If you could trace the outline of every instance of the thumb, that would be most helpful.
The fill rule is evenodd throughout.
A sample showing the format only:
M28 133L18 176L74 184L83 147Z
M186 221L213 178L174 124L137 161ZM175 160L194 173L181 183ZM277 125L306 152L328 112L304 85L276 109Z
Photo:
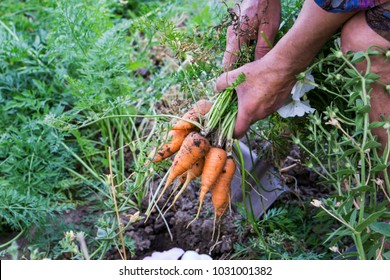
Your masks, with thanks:
M237 69L227 72L224 73L217 78L215 88L215 92L220 92L222 91L231 85L237 78L240 72Z
M251 119L243 107L239 104L238 107L238 111L235 126L233 135L235 139L239 139L243 137L249 128L251 124Z

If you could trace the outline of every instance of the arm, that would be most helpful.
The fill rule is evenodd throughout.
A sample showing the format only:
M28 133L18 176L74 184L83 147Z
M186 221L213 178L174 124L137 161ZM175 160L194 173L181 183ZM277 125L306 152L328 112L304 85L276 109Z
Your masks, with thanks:
M289 31L278 43L272 51L274 56L280 59L283 65L288 66L291 74L296 75L305 69L311 62L315 56L329 39L341 26L345 22L357 12L343 13L334 13L328 12L319 7L313 0L306 0L294 26Z
M292 88L296 81L295 76L304 70L311 62L317 53L337 29L356 13L333 13L327 12L322 9L312 0L306 0L304 4L301 12L291 30L277 43L275 47L260 60L247 64L237 69L223 74L217 79L216 90L221 91L233 82L241 72L245 73L247 78L245 82L238 86L236 89L238 96L238 112L235 130L235 137L242 137L252 123L258 120L266 117L277 110L283 103L290 93Z

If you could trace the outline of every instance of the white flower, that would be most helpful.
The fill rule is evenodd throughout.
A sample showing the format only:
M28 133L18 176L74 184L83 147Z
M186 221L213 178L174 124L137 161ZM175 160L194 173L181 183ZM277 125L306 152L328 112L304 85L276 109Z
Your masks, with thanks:
M336 253L339 252L339 248L335 245L331 247L330 246L329 250Z
M296 101L299 101L301 97L303 97L305 93L315 88L316 87L312 84L310 83L314 83L314 78L311 74L311 71L309 71L305 76L303 80L301 81L302 80L297 81L293 88L291 92L292 96L292 99Z
M309 101L298 101L292 100L291 102L286 105L285 105L278 110L279 115L285 118L296 116L302 116L306 113L312 113L316 110L315 109L310 107Z
M310 104L308 100L304 101L299 100L305 95L306 91L307 92L316 87L310 83L314 82L314 78L311 74L311 72L307 72L303 81L297 81L293 88L291 92L291 98L288 103L283 106L279 108L278 113L284 118L296 116L302 116L306 113L312 113L316 110L310 107Z
M320 200L314 199L311 201L311 203L314 207L318 207L317 208L322 206L323 204Z

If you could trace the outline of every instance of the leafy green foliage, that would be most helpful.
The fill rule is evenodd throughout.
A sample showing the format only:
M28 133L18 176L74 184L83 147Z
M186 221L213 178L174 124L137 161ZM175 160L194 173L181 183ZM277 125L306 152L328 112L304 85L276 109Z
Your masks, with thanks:
M42 226L46 220L47 216L71 207L69 203L71 184L78 185L71 178L64 173L63 166L73 166L73 159L59 146L63 135L45 125L44 120L46 114L63 112L64 108L68 103L66 96L61 96L60 88L57 84L56 78L49 66L45 43L46 33L37 26L41 21L26 21L22 19L48 15L43 10L39 12L34 10L25 14L12 10L16 7L21 8L19 2L15 7L10 1L2 2L2 7L12 6L2 19L0 31L0 117L2 121L0 125L0 175L2 179L0 183L1 211L1 228L8 226L15 230L27 229L33 225ZM16 15L16 26L12 26L11 15ZM25 10L30 11L31 6L26 5Z
M44 227L48 217L72 207L73 199L87 196L90 191L80 193L78 188L86 178L74 155L80 148L96 171L98 175L106 165L96 164L103 161L104 146L108 138L108 130L112 129L110 123L101 137L102 143L97 143L93 137L100 133L95 128L75 131L75 123L82 121L94 114L104 111L111 100L117 99L122 114L135 112L135 105L140 103L137 94L127 95L141 83L142 79L134 74L130 67L129 54L138 55L132 49L134 44L126 34L132 22L125 20L121 21L110 13L112 1L103 1L98 6L92 1L37 1L22 2L3 1L0 7L3 16L0 23L0 113L2 121L0 125L0 167L1 227L10 227L15 230L27 230L32 226ZM127 96L127 102L118 99ZM128 125L127 121L121 124L123 128ZM114 138L112 142L118 143Z
M383 228L378 227L388 216L387 204L389 199L390 183L388 175L385 171L389 160L389 143L381 153L382 146L377 140L372 131L373 127L384 127L389 124L389 120L385 120L371 124L369 120L370 102L370 84L378 80L378 76L371 73L369 67L361 74L352 63L366 60L369 66L371 55L382 55L380 51L372 50L365 52L342 54L340 50L334 48L331 53L319 60L310 67L314 71L323 72L326 68L329 75L324 75L316 80L318 84L318 94L325 92L335 97L334 101L322 111L316 113L310 116L306 131L302 132L294 140L305 152L307 156L306 164L310 167L319 167L314 169L324 182L334 188L335 194L322 202L320 206L329 218L334 218L340 223L339 228L330 234L326 241L331 246L341 243L342 239L349 237L355 243L359 257L372 259L377 257L376 249L380 247L380 239L384 237ZM378 230L372 231L370 226ZM379 230L383 235L377 234Z
M233 258L266 259L320 259L329 258L329 256L322 246L321 246L316 238L316 233L311 229L314 227L313 220L313 213L306 213L299 207L291 205L287 207L277 207L269 209L261 219L256 219L255 224L256 228L260 231L261 235L256 237L252 236L243 242L235 244ZM245 234L245 224L247 220L245 212L242 208L240 212L245 218L238 223L243 224L241 228L241 234ZM313 237L316 240L312 241Z

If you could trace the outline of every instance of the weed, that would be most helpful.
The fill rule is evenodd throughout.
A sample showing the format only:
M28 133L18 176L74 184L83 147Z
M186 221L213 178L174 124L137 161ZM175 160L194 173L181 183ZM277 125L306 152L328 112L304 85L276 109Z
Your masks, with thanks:
M379 51L370 49L365 52L342 54L340 50L334 49L332 53L312 65L312 69L319 71L326 67L330 74L324 79L317 79L318 90L331 93L336 100L322 112L316 113L310 116L305 135L300 134L294 140L305 152L307 156L306 163L309 167L319 167L316 172L323 179L323 183L333 186L335 191L334 195L322 201L316 201L312 204L320 209L339 222L339 228L330 234L325 243L329 242L329 248L335 245L347 236L351 238L357 249L357 253L360 259L374 259L385 251L378 251L387 233L380 235L372 225L383 224L388 215L386 206L390 201L388 197L390 187L387 169L389 158L389 144L381 156L379 152L381 146L374 137L371 130L375 127L385 127L389 120L370 123L368 113L370 109L370 84L378 80L378 76L370 72L370 56L375 55L384 55ZM364 73L360 73L352 64L366 59L368 67Z

